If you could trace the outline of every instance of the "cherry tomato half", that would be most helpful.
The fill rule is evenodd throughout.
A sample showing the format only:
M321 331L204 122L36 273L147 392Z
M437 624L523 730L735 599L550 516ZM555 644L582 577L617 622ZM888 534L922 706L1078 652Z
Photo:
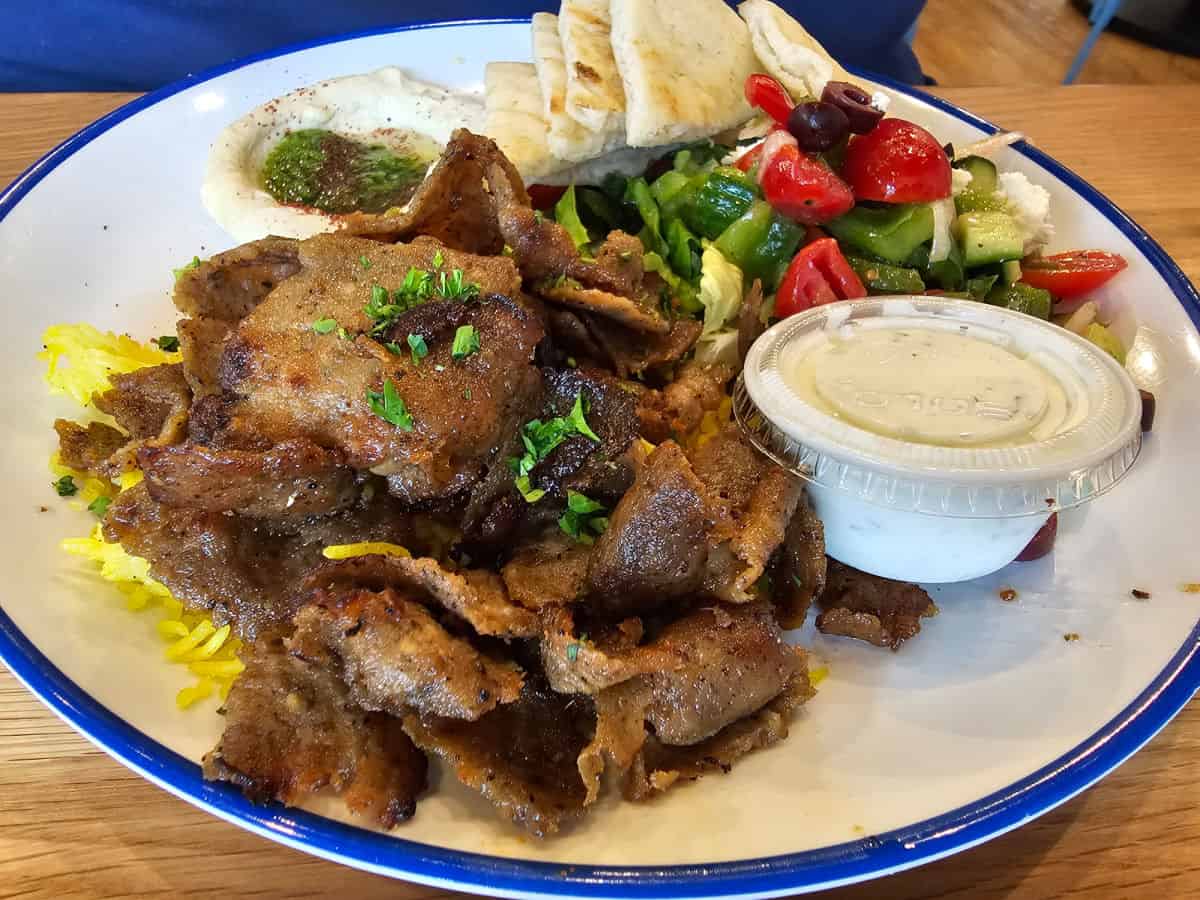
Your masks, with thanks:
M800 151L795 138L788 133L780 131L772 133L763 145L758 174L764 197L777 212L805 225L814 225L829 221L849 211L855 200L848 186L826 165Z
M527 187L532 207L537 210L547 211L553 208L558 201L566 192L566 186L560 186L537 184L532 184Z
M865 297L867 292L862 282L842 254L835 238L823 237L804 246L793 259L781 283L776 296L775 315L781 319L812 307L836 301Z
M768 75L758 73L748 76L744 84L744 94L748 103L762 110L781 126L786 127L792 109L794 105L785 88L776 80Z
M1058 523L1058 515L1055 511L1038 531L1017 557L1015 561L1031 561L1044 557L1053 549L1056 539Z
M1060 298L1068 299L1086 295L1107 282L1127 266L1127 261L1118 254L1096 250L1076 250L1044 257L1034 256L1021 261L1022 276L1020 280L1034 287L1045 289Z
M928 131L913 123L902 119L886 118L868 133L850 139L842 169L842 176L849 184L857 199L897 203L927 203L950 196L952 179L950 161L940 143Z

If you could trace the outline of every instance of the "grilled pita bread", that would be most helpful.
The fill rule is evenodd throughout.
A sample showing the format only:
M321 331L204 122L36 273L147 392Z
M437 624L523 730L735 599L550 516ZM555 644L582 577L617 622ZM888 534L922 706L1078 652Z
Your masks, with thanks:
M643 147L702 138L738 125L753 113L743 96L743 81L758 68L747 25L721 0L611 0L611 45L625 91L627 141L630 146Z
M549 151L548 128L544 115L540 88L534 65L529 63L493 62L485 67L486 133L497 143L527 183L561 184L598 182L604 175L613 172L629 175L640 174L650 162L670 148L637 149L622 148L576 165L558 158Z
M535 66L529 63L491 62L485 68L485 100L486 112L485 131L497 144L527 181L566 168L568 164L552 155L548 143L548 130L540 86Z
M606 142L605 135L588 129L566 113L566 101L568 78L559 31L559 20L555 14L540 12L532 16L532 38L533 56L541 91L544 117L548 128L548 143L551 154L565 161L581 161L593 158L618 145L620 140Z
M583 126L604 136L606 141L623 142L625 134L625 94L611 46L611 21L609 13L609 0L562 0L558 23L567 77L566 112Z
M745 0L738 7L738 12L747 24L755 53L771 75L781 82L795 101L807 96L819 98L828 81L853 81L851 77L809 33L790 15L770 0Z

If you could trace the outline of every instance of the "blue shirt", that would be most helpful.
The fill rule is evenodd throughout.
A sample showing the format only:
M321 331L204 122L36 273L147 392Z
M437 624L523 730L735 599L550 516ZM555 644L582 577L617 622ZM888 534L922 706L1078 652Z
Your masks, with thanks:
M440 0L434 5L390 0L148 0L48 0L42 3L10 3L0 16L0 91L144 91L231 60L283 46L350 32L382 28L428 19L433 8L438 19L489 17L525 17L539 10L555 11L559 3L534 0ZM779 0L843 63L912 83L922 82L920 67L905 39L925 0L839 0L835 3Z

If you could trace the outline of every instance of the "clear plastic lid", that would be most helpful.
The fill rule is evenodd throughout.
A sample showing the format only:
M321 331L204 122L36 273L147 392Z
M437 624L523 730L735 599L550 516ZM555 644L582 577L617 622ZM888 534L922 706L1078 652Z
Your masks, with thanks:
M1110 489L1133 465L1141 446L1139 391L1119 363L1101 349L1071 332L1033 317L975 301L938 297L879 297L820 306L785 319L764 333L750 350L734 393L734 413L740 425L762 451L810 482L887 508L956 517L1003 517L1033 515L1078 505Z

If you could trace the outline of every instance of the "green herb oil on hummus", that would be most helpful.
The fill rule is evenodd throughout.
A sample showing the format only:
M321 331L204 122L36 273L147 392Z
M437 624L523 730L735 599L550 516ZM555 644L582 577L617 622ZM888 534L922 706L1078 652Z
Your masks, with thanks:
M358 211L378 213L407 202L424 176L428 163L417 156L399 154L383 144L357 141L324 129L306 129L290 132L270 151L264 162L260 178L264 187L278 202L304 205L334 214Z

